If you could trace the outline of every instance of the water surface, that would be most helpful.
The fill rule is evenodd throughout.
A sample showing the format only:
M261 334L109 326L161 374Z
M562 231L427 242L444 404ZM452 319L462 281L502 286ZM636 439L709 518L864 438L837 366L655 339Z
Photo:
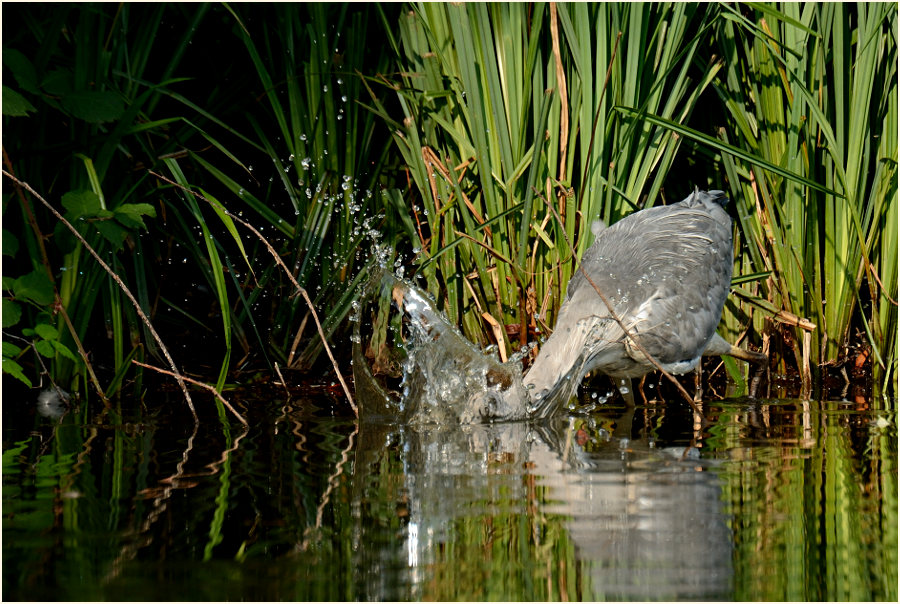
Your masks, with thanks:
M12 600L786 600L897 600L897 415L876 401L711 400L702 404L710 425L701 428L682 403L649 404L630 410L610 403L541 423L518 422L447 429L355 423L344 403L325 393L287 401L284 394L228 397L250 422L250 430L215 413L213 400L194 401L205 413L196 431L181 401L163 394L123 412L89 415L77 404L59 419L36 414L31 401L4 401L3 454L3 597ZM154 415L140 409L167 409Z

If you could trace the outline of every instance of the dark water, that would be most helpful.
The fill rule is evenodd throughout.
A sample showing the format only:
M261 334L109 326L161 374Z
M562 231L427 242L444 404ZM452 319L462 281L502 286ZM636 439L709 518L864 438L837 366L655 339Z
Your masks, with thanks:
M251 421L249 430L215 412L215 401L196 398L204 419L196 431L179 398L161 395L126 413L87 414L82 404L56 419L35 414L32 400L3 400L3 598L9 600L695 600L897 600L897 420L883 402L806 402L794 400L734 400L703 403L710 425L700 428L682 403L640 406L630 411L612 404L542 424L515 423L448 430L360 425L346 417L346 405L328 394L286 401L283 393L271 398L228 398Z

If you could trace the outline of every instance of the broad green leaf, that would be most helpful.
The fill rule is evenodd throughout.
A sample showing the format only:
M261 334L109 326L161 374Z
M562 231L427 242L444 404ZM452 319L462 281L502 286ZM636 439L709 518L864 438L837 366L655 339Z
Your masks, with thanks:
M55 340L59 339L59 333L57 329L51 325L47 324L39 324L34 327L35 332L42 338L48 340Z
M107 91L76 91L62 96L62 106L75 117L91 123L98 123L114 121L120 118L125 110L125 103L123 98L115 92Z
M39 94L36 71L31 61L20 51L13 49L3 49L2 56L3 65L9 68L16 81L22 89L33 94Z
M36 108L23 96L14 90L6 86L2 86L2 114L6 116L15 117L27 116L29 112L35 112Z
M123 225L131 229L147 228L143 220L143 216L156 217L155 209L152 205L145 203L138 203L134 204L123 204L114 210L116 220Z
M73 76L70 70L64 69L56 69L47 74L44 78L41 84L41 88L46 92L56 97L60 97L71 92L73 85Z
M21 308L17 303L10 299L4 298L2 301L2 328L8 328L17 324L21 317ZM5 341L3 345L7 345Z
M52 303L54 299L53 285L43 269L37 269L17 279L13 284L13 292L17 298L29 299L40 305L48 305Z
M5 227L2 231L2 255L7 256L14 257L18 250L19 245L17 237L10 232Z
M94 222L94 224L103 237L113 245L117 252L121 247L128 235L128 231L114 221L104 220Z
M55 351L50 341L46 340L39 340L33 343L35 348L43 357L49 358L55 358Z
M81 191L71 191L62 196L62 205L67 209L67 218L71 221L83 216L93 217L98 215L102 208L99 197L92 191L83 190Z
M76 363L80 362L80 359L66 346L57 340L47 340L56 352L62 356Z
M21 366L14 360L4 357L2 360L2 371L18 379L30 388L32 387L32 383L25 375Z
M22 348L12 343L7 341L2 341L2 353L4 357L14 357L22 352Z

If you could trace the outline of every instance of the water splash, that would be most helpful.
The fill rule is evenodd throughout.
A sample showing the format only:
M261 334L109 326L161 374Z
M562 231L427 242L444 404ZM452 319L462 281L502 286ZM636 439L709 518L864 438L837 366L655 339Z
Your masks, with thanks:
M435 307L434 301L424 292L411 283L385 271L370 287L354 323L354 374L362 418L378 418L413 424L451 425L526 419L529 415L529 399L522 380L522 364L515 361L504 363L484 354L458 331ZM364 313L373 306L377 317L390 307L388 341L377 344L361 335L361 326L372 324ZM362 349L366 340L383 358L375 370ZM393 367L394 372L392 385L389 377Z

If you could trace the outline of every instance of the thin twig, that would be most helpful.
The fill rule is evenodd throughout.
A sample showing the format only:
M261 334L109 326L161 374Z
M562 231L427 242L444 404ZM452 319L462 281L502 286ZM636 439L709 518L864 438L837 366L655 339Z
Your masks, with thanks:
M248 426L248 423L213 386L185 376L181 376L182 380L206 389L213 393L238 419L244 426ZM132 363L142 367L178 378L175 374L167 370L137 361L133 358Z
M139 303L121 278L113 271L70 222L63 217L56 209L29 185L3 169L2 173L29 192L49 209L51 213L69 229L101 266L112 278L131 301L137 313L156 341L173 371L172 375L176 378L183 392L195 422L200 422L184 381L165 345L141 307Z
M204 196L151 170L147 170L150 174L216 207L232 219L250 230L261 241L278 264L284 271L291 282L304 299L311 312L327 355L331 362L344 391L350 405L358 418L359 412L351 394L348 386L344 379L331 350L314 306L305 289L296 280L281 258L268 241L256 228L246 221L230 212L220 204L215 204Z

